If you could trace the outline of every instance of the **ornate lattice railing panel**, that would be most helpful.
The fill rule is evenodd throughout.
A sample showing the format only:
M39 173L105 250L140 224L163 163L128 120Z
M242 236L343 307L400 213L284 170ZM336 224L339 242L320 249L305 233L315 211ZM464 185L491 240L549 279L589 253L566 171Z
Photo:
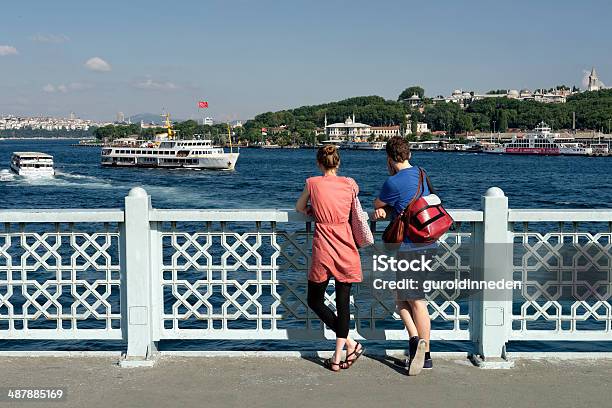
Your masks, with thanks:
M609 223L562 223L525 222L514 224L514 279L524 282L522 291L515 291L511 339L582 340L595 339L604 340L612 338L612 305L610 301L612 294L612 230Z
M306 304L307 280L313 225L309 223L243 222L216 222L188 223L164 222L161 227L160 238L162 242L161 278L162 294L160 338L253 339L321 338L321 324ZM394 298L388 293L371 289L370 274L366 273L364 282L353 291L353 315L357 330L366 337L404 338L404 331L399 316L395 313ZM439 330L441 336L457 339L467 339L468 302L459 299L461 293L436 290L430 294L430 308L435 329ZM457 231L448 234L442 242L439 258L434 267L437 273L451 275L457 279L470 271L471 238L474 223L459 224ZM334 305L333 287L327 291L327 302ZM362 257L365 272L370 261L366 250Z
M79 224L58 223L0 223L0 333L3 338L52 339L121 339L120 302L119 230L118 223Z

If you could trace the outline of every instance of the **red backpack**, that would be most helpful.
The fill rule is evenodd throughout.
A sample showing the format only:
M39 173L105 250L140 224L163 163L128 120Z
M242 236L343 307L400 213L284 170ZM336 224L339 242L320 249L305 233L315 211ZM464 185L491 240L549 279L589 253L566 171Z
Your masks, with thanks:
M449 230L453 223L453 219L442 206L440 198L435 193L428 176L423 170L419 168L419 179L416 191L414 196L403 211L389 224L383 234L383 241L387 243L402 243L407 236L412 243L431 243L436 241L445 233ZM425 180L426 181L430 194L423 197Z

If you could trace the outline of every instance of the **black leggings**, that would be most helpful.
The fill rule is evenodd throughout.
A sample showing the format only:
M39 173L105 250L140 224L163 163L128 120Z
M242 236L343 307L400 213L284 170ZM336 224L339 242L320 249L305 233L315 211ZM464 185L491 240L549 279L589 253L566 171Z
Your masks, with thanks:
M325 293L330 279L320 283L308 281L308 290L307 299L308 305L325 324L336 333L336 338L348 338L350 315L350 295L352 283L346 283L335 281L336 304L337 316L325 303Z

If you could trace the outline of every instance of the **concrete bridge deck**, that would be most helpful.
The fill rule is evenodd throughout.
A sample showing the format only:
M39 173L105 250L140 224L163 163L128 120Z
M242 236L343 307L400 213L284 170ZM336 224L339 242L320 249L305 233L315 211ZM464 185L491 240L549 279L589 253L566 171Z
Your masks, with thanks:
M278 357L196 357L162 356L152 368L128 369L117 367L117 357L102 357L0 357L0 388L15 387L66 387L67 400L54 403L0 402L0 407L39 406L54 407L318 407L493 407L604 407L610 404L610 379L612 375L612 359L590 360L517 360L512 370L484 370L474 367L464 357L435 358L435 369L410 378L394 366L395 357L367 356L349 370L334 374L320 366L316 358Z

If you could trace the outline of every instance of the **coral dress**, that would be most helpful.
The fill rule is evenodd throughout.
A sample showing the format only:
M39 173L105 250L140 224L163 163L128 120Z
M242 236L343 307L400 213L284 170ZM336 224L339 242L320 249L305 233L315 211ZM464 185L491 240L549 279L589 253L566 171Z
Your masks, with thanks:
M315 282L323 282L332 277L339 282L361 282L362 276L360 257L353 236L349 220L353 195L358 193L358 187L355 181L351 178L328 175L308 178L306 183L310 196L312 210L316 223L316 227L313 239L312 256L312 261L309 271L308 280Z

